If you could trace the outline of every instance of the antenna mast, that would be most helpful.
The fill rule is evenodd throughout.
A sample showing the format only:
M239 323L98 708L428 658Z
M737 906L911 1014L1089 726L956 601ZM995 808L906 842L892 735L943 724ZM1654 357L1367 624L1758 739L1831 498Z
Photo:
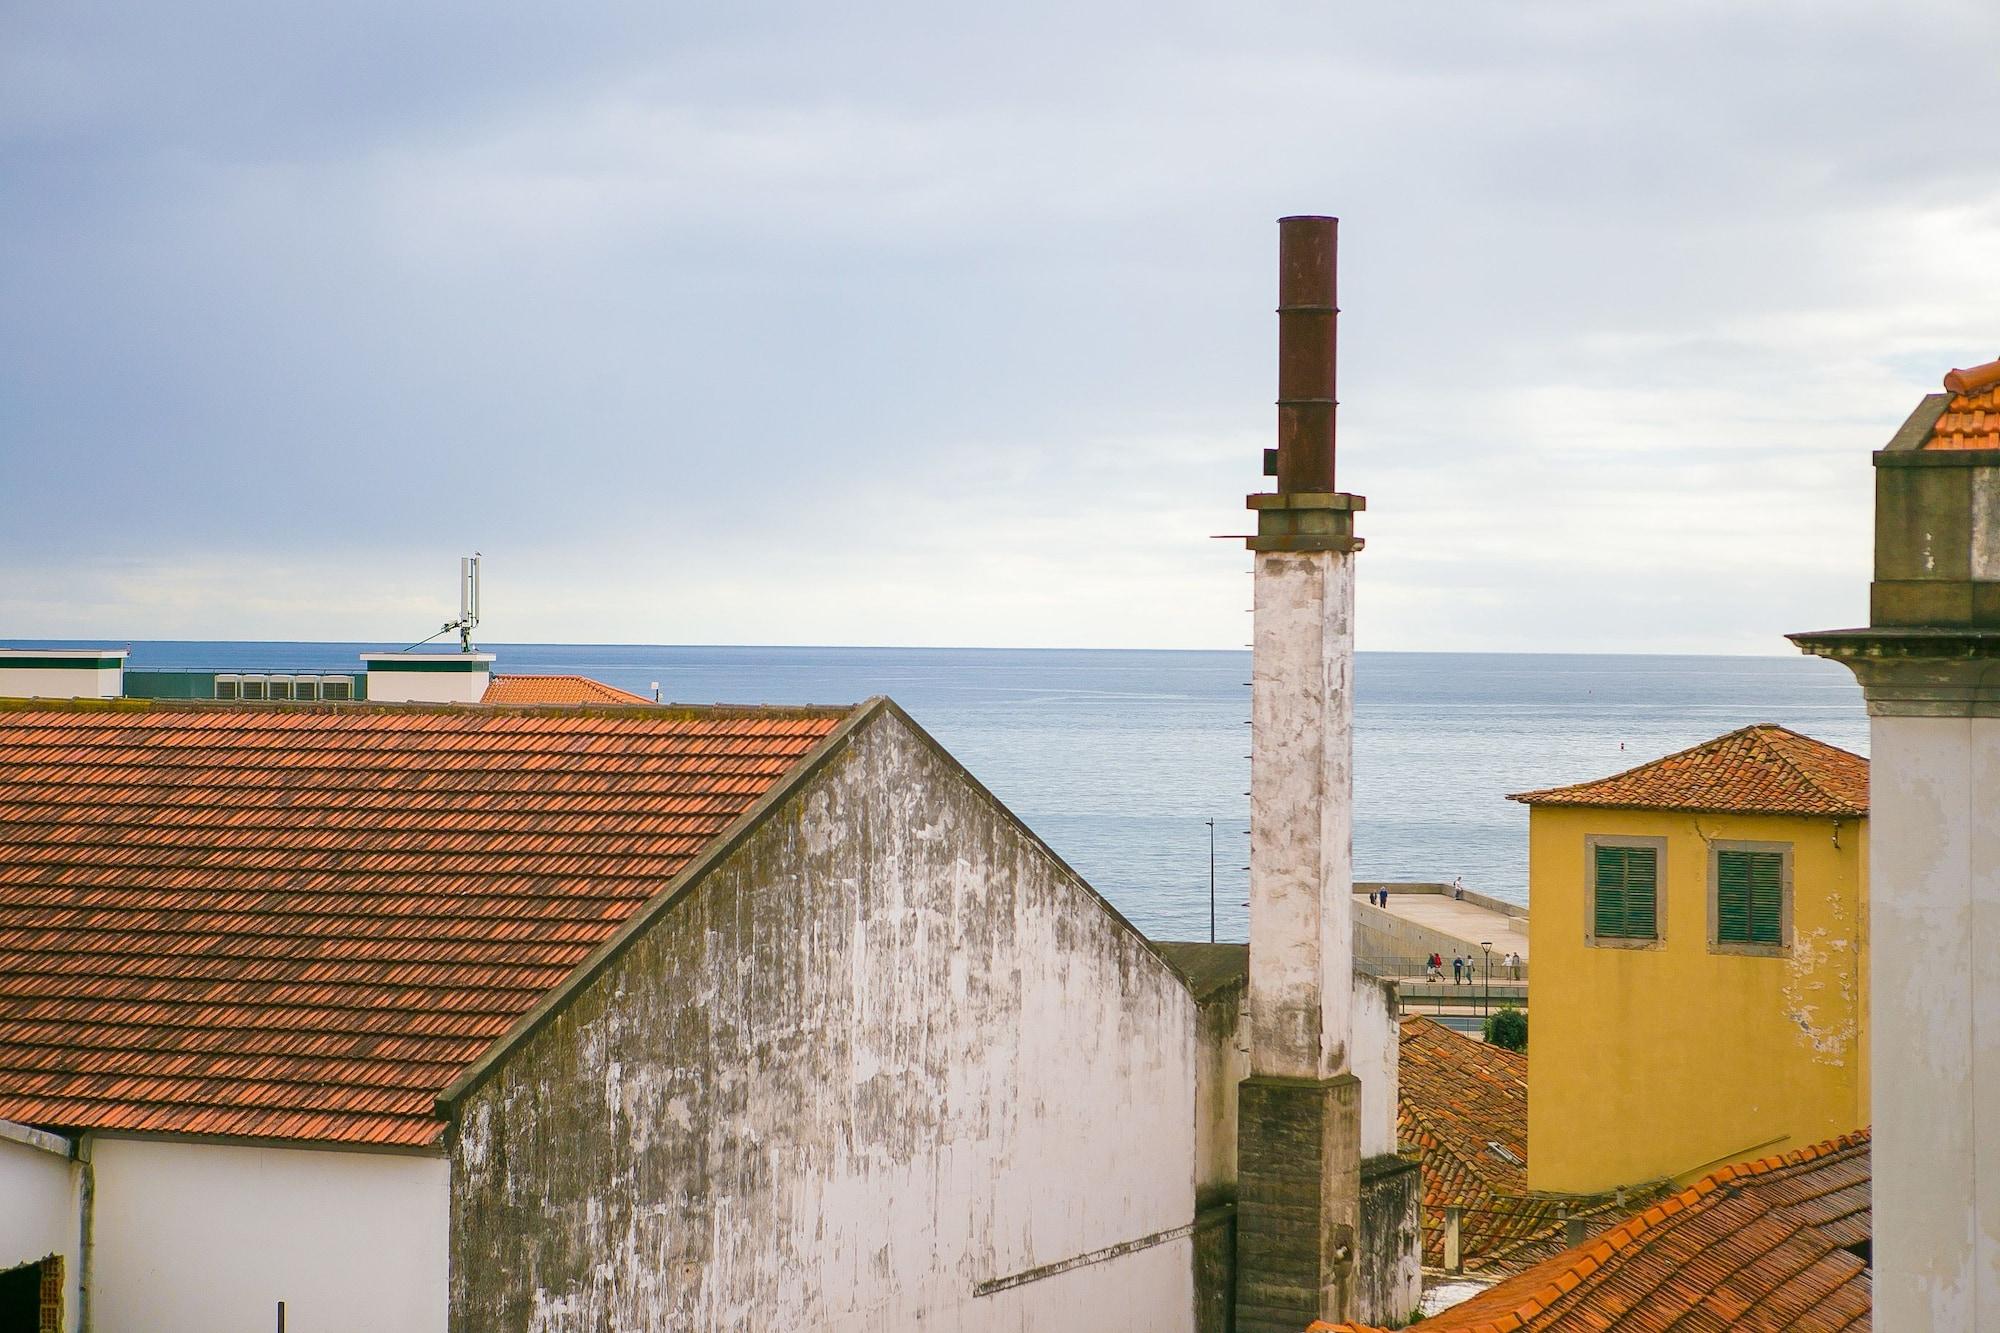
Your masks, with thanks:
M476 552L470 556L461 558L459 577L461 607L459 619L445 624L441 632L457 631L460 638L461 652L473 653L472 631L479 621L479 590L481 554Z

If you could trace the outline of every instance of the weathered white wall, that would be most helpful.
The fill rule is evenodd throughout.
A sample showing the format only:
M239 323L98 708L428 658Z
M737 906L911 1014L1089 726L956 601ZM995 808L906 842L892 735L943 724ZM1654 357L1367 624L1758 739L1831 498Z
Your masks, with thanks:
M1254 1073L1320 1079L1346 1071L1352 958L1352 681L1353 555L1347 552L1258 553L1254 560L1249 998Z
M92 1136L88 1143L95 1188L89 1323L99 1333L145 1330L149 1333L257 1333L274 1328L277 1302L287 1303L287 1333L440 1333L446 1326L449 1166L443 1158L403 1154L290 1149Z
M1196 1182L1205 1199L1233 1195L1237 1181L1239 1084L1249 1073L1249 1033L1242 986L1233 986L1208 999L1201 1007L1196 1051Z
M1963 1333L2000 1327L2000 1121L2000 832L2000 718L1876 716L1871 723L1871 922L1875 1320L1877 1328Z
M453 1328L469 1333L643 1328L872 1330L1191 1329L1193 1243L1194 1208L1196 1006L1180 979L1139 937L894 712L882 712L528 1040L461 1103L454 1186ZM1162 1236L1172 1238L987 1296L978 1286Z
M1395 982L1357 972L1353 976L1351 1070L1361 1081L1361 1155L1364 1159L1396 1152L1399 1085L1400 1023Z
M456 669L470 658L476 665L476 669L405 670L381 669L373 658L365 655L363 659L369 668L366 677L366 691L369 702L390 702L479 703L490 681L494 654L484 653L396 654L398 659L431 662Z
M75 1297L80 1230L77 1209L78 1167L65 1156L0 1134L0 1271L41 1260L52 1254L62 1255L66 1287L64 1305L66 1328L75 1328Z

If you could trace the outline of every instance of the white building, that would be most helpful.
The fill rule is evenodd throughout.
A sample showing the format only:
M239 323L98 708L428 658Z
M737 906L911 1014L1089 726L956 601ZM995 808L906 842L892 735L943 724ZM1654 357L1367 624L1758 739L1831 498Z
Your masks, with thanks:
M2000 1137L2000 971L1992 959L2000 910L2000 603L2000 360L1946 375L1943 392L1926 396L1875 461L1875 562L1869 627L1792 635L1802 649L1849 665L1863 686L1871 721L1870 943L1875 1242L1873 1253L1877 1320L1885 1329L1963 1333L2000 1327L2000 1165L1986 1159Z

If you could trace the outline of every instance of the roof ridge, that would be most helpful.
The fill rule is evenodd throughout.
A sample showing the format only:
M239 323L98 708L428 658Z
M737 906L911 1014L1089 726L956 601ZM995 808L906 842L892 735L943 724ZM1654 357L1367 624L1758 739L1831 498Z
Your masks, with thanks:
M1658 765L1716 746L1736 737L1767 727L1785 730L1777 723L1753 723L1637 764L1631 767L1599 778L1507 795L1506 799L1520 801L1533 796L1555 793L1617 781Z
M1836 803L1847 804L1846 799L1832 791L1819 779L1802 768L1782 746L1774 744L1764 732L1773 731L1797 741L1838 751L1857 758L1861 757L1827 742L1776 724L1759 724L1751 729L1758 733L1758 738L1776 760L1814 791Z
M1640 1240L1655 1234L1660 1227L1745 1179L1763 1175L1784 1167L1819 1160L1871 1139L1871 1129L1864 1128L1775 1156L1725 1166L1595 1238L1548 1260L1549 1275L1508 1312L1487 1316L1475 1328L1481 1333L1514 1333L1578 1287L1614 1255L1636 1247ZM1334 1324L1315 1323L1309 1333L1379 1333L1373 1327L1356 1323ZM1430 1318L1439 1322L1449 1317L1449 1309ZM1571 1261L1556 1268L1556 1261L1570 1255Z

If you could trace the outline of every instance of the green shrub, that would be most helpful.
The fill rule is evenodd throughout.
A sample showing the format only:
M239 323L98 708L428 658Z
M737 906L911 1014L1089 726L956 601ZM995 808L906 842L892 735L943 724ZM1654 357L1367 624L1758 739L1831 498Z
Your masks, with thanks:
M1487 1016L1484 1023L1484 1037L1490 1043L1514 1051L1526 1051L1528 1042L1528 1026L1526 1013L1510 1004Z

